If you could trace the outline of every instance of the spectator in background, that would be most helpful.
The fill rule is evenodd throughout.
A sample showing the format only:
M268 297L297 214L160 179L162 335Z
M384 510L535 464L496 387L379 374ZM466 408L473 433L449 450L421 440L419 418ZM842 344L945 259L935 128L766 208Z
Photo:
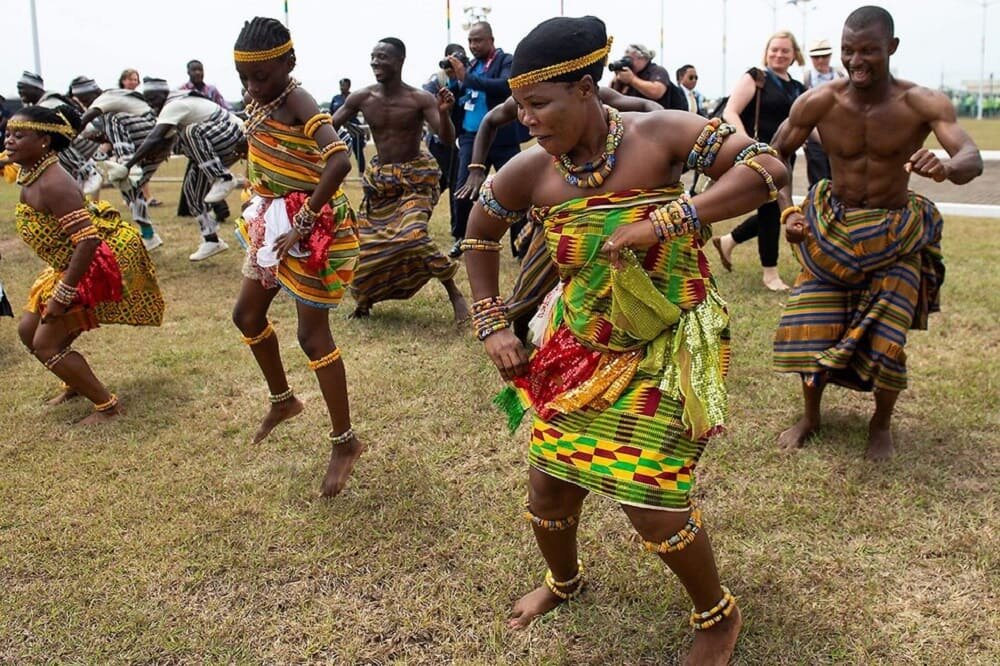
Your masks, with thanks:
M685 95L687 102L687 110L698 115L707 116L704 97L701 93L696 90L698 79L697 71L693 65L687 64L679 68L676 72L676 77Z
M813 66L805 72L803 83L807 90L830 82L846 75L842 70L831 66L832 47L827 39L815 41L808 52ZM806 141L804 150L807 162L807 177L810 188L820 180L830 178L831 174L829 161L823 149L818 132L814 130Z
M609 64L609 69L615 72L615 77L611 84L612 89L628 96L641 97L657 102L665 109L688 110L688 104L685 94L671 82L667 70L652 61L655 56L655 51L641 44L630 44L625 51L625 56L628 60L623 59Z
M490 23L478 22L471 26L468 36L469 49L474 59L467 65L454 55L448 56L455 77L448 84L456 98L461 115L461 121L457 128L459 151L456 190L465 184L470 169L481 169L487 173L492 167L498 170L519 152L518 125L511 125L500 129L484 163L478 164L470 162L476 134L482 120L490 109L503 103L510 95L508 81L513 56L496 47ZM448 254L454 259L461 255L460 241L464 238L469 214L473 204L472 200L452 196L451 200L454 207L452 233L455 243ZM511 229L511 248L521 226Z
M180 90L189 90L194 91L201 96L210 99L220 106L228 111L232 111L231 107L216 87L204 82L204 67L200 60L192 60L187 63L187 71L189 79L186 83L180 86Z
M344 122L343 129L347 131L351 138L350 145L358 165L359 174L363 174L366 167L366 161L364 151L366 143L366 134L357 112ZM329 111L331 115L344 104L351 92L352 81L348 78L342 78L339 82L340 92L331 99Z
M439 136L428 129L426 140L429 151L437 162L441 171L440 188L441 192L449 191L450 228L455 229L455 207L451 202L458 171L458 152L454 141L449 144L444 143ZM468 62L466 52L462 44L452 43L446 46L444 53L445 60L440 61L440 65L447 64L446 68L441 66L423 85L423 89L436 96L441 88L448 87L455 78L454 71L448 58L454 56L464 63ZM452 123L456 129L461 128L462 114L460 106L456 104L453 108L451 114Z
M131 91L137 89L140 84L140 77L137 69L127 68L120 75L117 88Z

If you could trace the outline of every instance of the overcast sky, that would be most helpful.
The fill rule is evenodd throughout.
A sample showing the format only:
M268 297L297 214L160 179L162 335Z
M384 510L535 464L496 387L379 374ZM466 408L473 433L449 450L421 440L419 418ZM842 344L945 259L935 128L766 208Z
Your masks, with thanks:
M238 97L240 89L230 52L243 22L257 14L283 19L283 0L36 0L40 38L41 72L49 89L64 91L73 77L85 73L104 87L116 87L119 73L126 67L136 67L142 74L166 78L174 87L186 81L185 62L194 58L204 61L207 81L218 86L229 100ZM613 56L618 57L629 42L641 42L658 51L655 61L671 71L689 62L699 69L701 91L709 96L723 95L743 71L759 62L765 42L775 27L790 29L803 40L803 11L780 0L728 0L728 53L723 63L723 0L667 0L661 53L660 0L563 0L566 16L592 14L603 18L615 40ZM447 40L445 0L288 0L291 28L298 56L297 78L320 100L329 100L342 76L351 78L356 89L373 81L368 65L369 49L383 36L397 36L408 45L404 80L419 85L435 70ZM901 45L892 62L896 75L936 88L942 83L954 86L979 76L981 1L884 0L881 4L893 14ZM498 47L512 53L518 40L538 22L560 13L560 0L498 0L476 3L452 0L451 40L465 43L463 6L492 4L490 19ZM0 93L16 97L16 82L23 69L34 69L29 0L3 0L4 52L0 62ZM861 3L847 0L810 0L805 20L805 42L828 37L839 54L839 37L845 17ZM991 47L989 37L1000 37L1000 2L990 8L987 23L986 77L993 71L1000 80L1000 48Z

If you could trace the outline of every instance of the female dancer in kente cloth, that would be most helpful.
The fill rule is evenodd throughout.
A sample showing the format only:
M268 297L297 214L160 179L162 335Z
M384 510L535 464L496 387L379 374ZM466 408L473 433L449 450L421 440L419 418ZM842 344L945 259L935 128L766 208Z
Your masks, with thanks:
M9 121L5 145L9 158L22 167L17 181L22 187L14 218L20 237L48 264L33 284L18 330L21 340L40 361L65 383L64 392L54 403L80 394L93 402L96 411L80 423L96 423L108 420L121 413L118 398L97 379L83 355L70 347L79 334L105 323L159 326L165 306L156 281L155 269L138 233L106 202L86 203L77 181L58 164L58 152L68 147L79 128L80 117L74 108L67 105L54 108L26 106Z
M254 444L264 439L277 424L302 412L303 406L288 385L274 329L266 315L279 286L295 298L298 318L298 340L319 383L331 420L331 455L321 491L325 497L339 494L364 446L352 430L344 364L329 328L328 312L339 304L356 268L359 247L354 210L339 187L350 170L347 148L334 131L329 114L321 113L313 97L289 76L297 62L290 35L284 25L274 19L258 17L244 24L234 49L235 66L250 99L244 128L248 141L248 174L253 195L237 224L237 236L247 249L242 287L232 316L262 371L269 388L271 408L253 437Z
M510 84L524 123L539 142L510 161L482 190L466 235L466 261L474 299L474 327L503 378L513 383L497 398L515 426L527 408L535 410L529 450L529 492L526 516L549 568L542 585L515 602L510 624L519 628L583 591L585 573L578 559L576 531L584 497L591 492L617 500L643 540L677 575L695 604L690 624L698 630L687 661L698 664L726 664L742 624L734 596L721 585L701 512L691 504L695 467L708 438L722 428L728 406L724 378L728 363L728 317L703 252L712 222L732 217L774 198L788 172L766 144L757 144L728 126L685 112L620 113L599 103L596 84L610 48L603 23L595 17L550 19L536 27L516 48ZM526 212L542 228L563 286L536 352L530 357L509 326L503 301L498 297L499 242L510 222ZM685 163L713 178L715 186L694 198L686 196L679 176Z

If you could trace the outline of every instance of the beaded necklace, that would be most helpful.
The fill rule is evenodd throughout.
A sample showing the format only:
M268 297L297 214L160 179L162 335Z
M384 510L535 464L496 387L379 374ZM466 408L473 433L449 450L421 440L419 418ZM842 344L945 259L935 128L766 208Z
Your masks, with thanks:
M30 167L21 169L16 179L16 184L23 187L29 186L37 180L50 166L58 161L58 157L56 153L48 152L34 164Z
M292 91L299 86L299 82L292 78L289 81L285 89L273 100L264 105L260 105L255 101L249 102L246 107L248 118L244 126L244 134L248 136L252 135L270 116L277 108L281 106Z
M592 188L600 186L612 172L616 162L616 152L624 135L624 124L621 119L621 114L615 109L605 106L609 130L604 151L599 158L583 165L575 165L567 154L562 154L554 160L556 168L566 181L571 185L582 188ZM589 174L584 178L580 178L584 174Z

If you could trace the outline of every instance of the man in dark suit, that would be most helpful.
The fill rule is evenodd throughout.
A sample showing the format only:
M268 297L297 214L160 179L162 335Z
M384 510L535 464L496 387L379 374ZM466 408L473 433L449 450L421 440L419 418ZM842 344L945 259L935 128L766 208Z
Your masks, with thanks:
M510 94L508 82L513 56L495 47L491 26L484 21L471 26L468 37L469 50L474 59L466 66L457 56L449 56L454 76L449 85L458 101L456 105L461 111L461 124L457 126L459 150L457 185L453 191L460 189L467 179L470 167L488 172L491 167L498 169L519 152L519 125L515 123L500 129L484 164L470 164L475 135L483 118L489 110L505 101ZM458 243L465 235L466 225L473 201L466 199L457 199L452 195L452 235L457 240L449 254L454 258L461 254ZM511 239L516 238L518 229L511 227Z

